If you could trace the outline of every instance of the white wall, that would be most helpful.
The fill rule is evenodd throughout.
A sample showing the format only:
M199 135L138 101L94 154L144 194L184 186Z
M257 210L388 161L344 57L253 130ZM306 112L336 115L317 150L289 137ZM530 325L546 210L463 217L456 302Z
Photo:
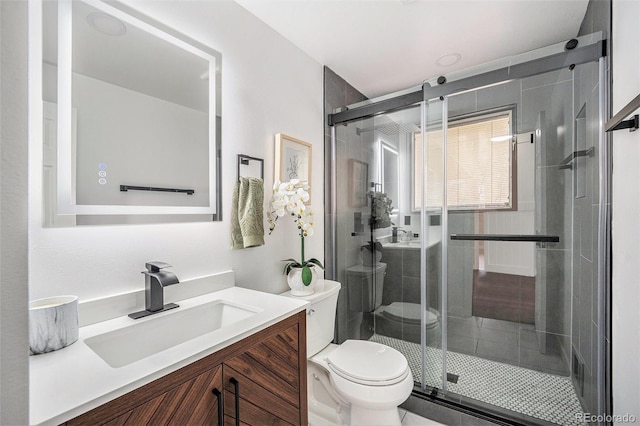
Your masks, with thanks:
M274 135L280 132L313 143L312 206L321 218L323 209L323 169L322 66L232 1L206 1L197 2L142 0L129 0L128 4L159 21L222 52L222 94L223 222L59 228L44 229L41 225L41 193L40 148L37 143L31 146L29 218L30 245L30 298L72 293L84 300L142 288L143 282L141 273L146 260L162 260L174 265L172 269L182 280L230 269L235 269L238 285L273 292L287 290L285 278L281 274L281 259L299 256L299 241L292 221L284 217L272 236L265 236L266 246L236 251L230 250L230 216L232 190L236 175L236 154L242 153L265 159L266 205L270 198L274 170ZM323 259L323 222L317 220L315 235L306 242L306 255Z
M612 243L612 275L612 366L613 410L617 415L631 414L640 420L640 389L638 382L640 375L640 229L640 193L639 189L640 177L640 132L615 131L613 137ZM640 55L637 47L640 42L640 3L636 0L613 0L612 40L613 48L612 64L613 80L613 113L615 114L640 92Z
M0 425L19 425L28 423L28 411L27 272L27 173L27 83L27 3L2 1L0 5L0 75L2 79L0 85L0 172L0 369Z

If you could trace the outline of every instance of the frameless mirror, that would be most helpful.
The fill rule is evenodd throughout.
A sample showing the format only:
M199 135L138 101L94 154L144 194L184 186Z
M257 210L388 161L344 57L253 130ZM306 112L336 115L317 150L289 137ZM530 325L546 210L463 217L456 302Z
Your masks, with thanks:
M45 225L61 226L85 223L135 223L141 220L122 220L131 215L163 221L169 215L195 215L206 220L220 219L220 139L220 53L162 25L120 3L91 0L43 1L44 192ZM81 221L82 217L101 217L100 221Z
M382 184L382 192L386 193L392 202L392 213L396 214L399 210L399 183L400 179L399 172L399 158L398 151L390 145L382 142L380 144L381 151L380 149L380 180Z

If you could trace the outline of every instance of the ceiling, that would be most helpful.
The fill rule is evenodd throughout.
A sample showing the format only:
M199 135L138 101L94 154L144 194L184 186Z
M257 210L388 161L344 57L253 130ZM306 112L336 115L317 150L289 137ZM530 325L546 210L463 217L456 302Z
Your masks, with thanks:
M99 2L100 8L75 0L72 4L72 69L74 73L115 85L203 112L209 111L209 58L221 55L209 47L206 52L176 44L181 42L154 32L142 22L132 16L124 15L119 18L110 15L119 11ZM58 3L53 1L44 1L43 6L43 61L55 67L58 63Z
M235 0L242 6L274 29L320 63L327 66L367 96L372 98L419 85L425 80L570 39L576 36L586 12L588 0L315 0Z

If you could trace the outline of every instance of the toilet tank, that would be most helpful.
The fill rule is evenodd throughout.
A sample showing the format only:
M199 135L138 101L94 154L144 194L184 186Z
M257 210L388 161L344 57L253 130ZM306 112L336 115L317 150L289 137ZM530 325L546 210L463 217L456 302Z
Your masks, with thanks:
M372 312L382 304L384 278L387 264L380 262L373 266L357 265L347 268L346 273L346 280L348 295L349 310L353 312Z
M338 296L341 284L335 281L321 279L316 282L314 294L300 297L290 296L290 291L283 294L307 301L311 304L307 311L307 327L306 331L307 341L307 357L311 357L319 352L333 341L334 337L335 321Z

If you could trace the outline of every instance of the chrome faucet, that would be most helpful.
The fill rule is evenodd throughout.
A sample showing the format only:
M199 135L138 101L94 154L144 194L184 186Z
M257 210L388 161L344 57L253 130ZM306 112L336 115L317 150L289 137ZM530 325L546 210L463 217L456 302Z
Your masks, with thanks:
M392 227L392 238L391 242L393 243L397 243L398 241L398 231L402 232L406 234L407 234L407 231L397 227Z
M180 306L174 303L164 304L164 297L163 293L164 287L179 283L177 276L173 272L162 271L162 269L172 266L166 263L158 261L145 263L147 270L142 272L145 276L145 310L129 314L129 317L136 319L150 315L179 307Z

